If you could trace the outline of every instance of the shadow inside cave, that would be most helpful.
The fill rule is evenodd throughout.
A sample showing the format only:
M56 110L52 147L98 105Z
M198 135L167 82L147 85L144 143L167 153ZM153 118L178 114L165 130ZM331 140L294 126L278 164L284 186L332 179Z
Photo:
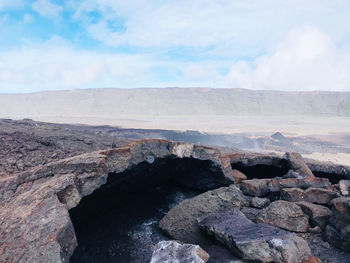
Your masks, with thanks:
M270 178L281 177L287 173L289 171L290 167L287 162L286 162L282 160L277 164L279 165L270 165L260 164L249 166L241 162L233 163L231 163L232 170L233 169L235 169L243 173L247 176L247 179L259 179Z
M193 197L205 191L229 184L223 175L221 170L210 161L205 161L189 158L170 158L157 159L151 164L144 162L137 165L126 171L116 174L109 174L106 184L94 191L91 195L84 197L78 205L69 211L77 237L78 245L70 259L70 263L111 262L150 262L153 245L162 240L168 239L160 231L158 227L159 220L174 206L185 199Z

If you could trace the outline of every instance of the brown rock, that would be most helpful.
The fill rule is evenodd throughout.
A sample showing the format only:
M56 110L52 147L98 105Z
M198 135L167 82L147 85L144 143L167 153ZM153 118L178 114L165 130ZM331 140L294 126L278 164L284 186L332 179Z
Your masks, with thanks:
M267 207L262 210L258 215L256 222L265 223L282 228L288 230L296 232L307 232L309 225L309 220L308 216L304 214L302 210L297 204L281 200L273 202Z
M318 226L322 229L324 229L327 224L329 219L332 214L331 210L328 208L324 206L313 204L303 201L301 202L295 203L298 205L302 208L303 212L309 216L310 222L312 227L314 227Z
M265 196L271 192L278 192L280 189L279 183L274 179L253 179L251 180L245 180L240 183L240 188L244 194L246 194L252 196Z

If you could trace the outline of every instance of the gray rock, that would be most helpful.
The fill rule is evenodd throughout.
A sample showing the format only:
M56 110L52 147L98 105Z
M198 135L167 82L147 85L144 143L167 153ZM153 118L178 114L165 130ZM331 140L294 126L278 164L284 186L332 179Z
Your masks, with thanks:
M302 179L306 177L305 175L302 175L297 172L293 171L294 170L289 170L286 174L281 177L284 178L293 178Z
M266 223L270 225L276 226L284 229L296 232L307 232L309 225L309 219L307 215L305 215L300 207L294 203L289 202L281 200L272 202L268 207L261 210L257 218L257 223Z
M185 200L170 210L159 222L159 227L168 235L174 239L189 243L193 243L202 245L208 242L201 232L198 225L197 220L199 218L210 213L219 212L248 205L248 201L243 194L234 184L228 187L224 187L206 192L191 199Z
M329 189L317 188L309 187L311 188L306 189L304 195L304 200L310 203L325 204L329 204L331 200L339 196L338 195L336 192L335 192Z
M284 157L288 161L289 165L292 169L294 171L298 173L303 176L308 176L312 177L314 176L312 172L301 155L299 153L293 152L287 152Z
M154 249L150 263L190 263L188 262L195 263L203 263L207 262L209 258L209 254L205 251L198 245L186 244L181 243L177 241L162 241L155 245Z
M310 187L317 188L328 188L330 185L329 180L324 178L310 177L306 177L302 179L294 178L276 178L278 177L270 179L258 179L244 180L239 184L242 191L245 194L258 197L266 196L271 193L278 192L282 189L287 188L300 188L305 189Z
M318 226L322 229L324 229L328 222L328 221L332 214L332 211L328 208L324 206L313 204L306 202L302 201L302 202L295 203L298 205L302 208L303 212L309 216L310 222L312 227L314 227Z
M231 249L231 251L239 256L244 260L257 262L296 263L305 262L312 257L310 249L306 241L294 234L281 229L264 224L256 224L248 219L239 210L233 210L228 212L212 214L200 221L200 225L209 235L213 235L217 240Z
M241 207L241 212L250 220L254 222L255 222L257 217L261 210L261 209L254 208L250 207L243 207L242 209Z
M253 197L250 202L250 205L255 208L263 208L269 205L270 204L270 200L267 198L265 198Z
M303 201L304 199L304 190L303 190L299 188L285 188L281 190L280 194L280 198L283 200L291 202L296 202Z

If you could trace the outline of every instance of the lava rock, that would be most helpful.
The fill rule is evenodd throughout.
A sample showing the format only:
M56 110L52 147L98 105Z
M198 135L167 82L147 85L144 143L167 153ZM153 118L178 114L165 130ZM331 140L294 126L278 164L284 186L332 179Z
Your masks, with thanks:
M288 230L296 232L307 232L309 225L309 219L307 215L305 215L300 207L294 203L289 202L281 200L272 202L268 207L261 210L257 218L257 222L261 223L265 223L282 228Z
M256 197L265 196L272 192L278 192L280 189L279 182L274 179L252 179L250 180L245 180L240 183L240 189L241 189L243 193L252 196L258 196Z
M270 204L270 200L268 198L264 198L254 197L250 200L250 205L255 208L263 208L269 205Z
M322 178L310 177L301 179L293 178L276 178L270 179L259 179L243 180L240 184L240 188L244 194L259 197L266 196L271 193L279 192L281 189L288 188L301 188L305 189L310 187L315 188L329 188L330 184L328 179ZM334 192L329 190L330 192ZM309 194L312 195L312 193Z
M254 208L250 207L243 207L242 209L241 207L241 212L250 220L254 222L256 222L257 217L259 214L261 210L261 209Z
M331 203L330 202L331 200L339 196L338 195L336 192L335 192L329 189L317 188L309 188L305 190L304 196L304 200L310 203L325 204Z
M330 219L330 224L325 228L324 236L325 240L337 247L345 251L350 251L350 197L339 197L331 201L333 215Z
M331 223L335 226L340 229L349 225L350 225L350 197L338 197L340 198L333 199L331 203L332 207L333 215L331 219Z
M217 240L227 246L231 251L239 256L244 260L257 262L296 263L305 262L312 258L310 249L306 241L294 234L278 228L264 224L255 224L244 216L244 214L237 210L226 212L212 214L200 221L200 225L209 235L213 235Z
M299 188L284 188L286 189L282 189L280 195L281 199L287 201L292 202L296 202L303 201L304 199L304 190L303 190Z
M186 244L181 243L177 241L162 241L155 245L154 249L150 263L171 263L175 262L180 263L189 263L187 262L196 263L203 263L207 262L209 258L209 254L205 251L198 245Z
M306 177L305 175L300 175L299 173L292 170L289 170L286 174L281 177L284 178L293 178L302 179Z
M287 152L284 157L288 162L289 166L293 169L292 170L298 173L303 176L304 175L314 177L313 173L312 172L301 155L299 153L293 152Z
M332 215L332 211L328 208L324 206L313 204L306 202L302 201L302 202L295 203L298 205L302 208L303 212L309 216L310 222L312 227L314 227L318 226L322 229L324 229L327 224L329 219Z
M324 204L329 204L331 200L339 196L338 195L335 191L328 189L311 187L305 190L298 188L285 188L281 190L281 199L284 200L291 202L295 202L304 201L311 203Z
M347 227L340 230L333 226L334 225L328 224L330 225L327 225L324 232L323 233L323 238L329 243L338 248L347 252L350 252L350 226Z
M166 234L174 239L189 243L202 244L206 244L207 242L206 238L201 233L196 219L199 218L210 213L219 212L241 207L242 206L247 206L248 202L243 194L234 184L228 187L224 187L203 193L191 199L185 200L170 210L159 222L159 226Z
M349 196L350 194L350 180L340 180L339 183L339 187L340 193L344 196Z

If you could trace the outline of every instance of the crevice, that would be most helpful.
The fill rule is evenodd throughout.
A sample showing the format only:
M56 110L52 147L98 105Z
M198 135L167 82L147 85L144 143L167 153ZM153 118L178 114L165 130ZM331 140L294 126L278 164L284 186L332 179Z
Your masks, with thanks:
M279 162L278 166L271 165L259 164L251 166L249 166L241 162L236 162L238 163L231 163L232 170L233 169L234 169L238 170L243 173L247 176L247 179L259 179L270 178L281 177L286 174L289 170L290 169L287 163L283 162Z
M330 179L328 180L333 184L338 184L340 180L349 180L348 176L340 174L334 173L329 173L323 172L313 171L313 174L317 177Z

